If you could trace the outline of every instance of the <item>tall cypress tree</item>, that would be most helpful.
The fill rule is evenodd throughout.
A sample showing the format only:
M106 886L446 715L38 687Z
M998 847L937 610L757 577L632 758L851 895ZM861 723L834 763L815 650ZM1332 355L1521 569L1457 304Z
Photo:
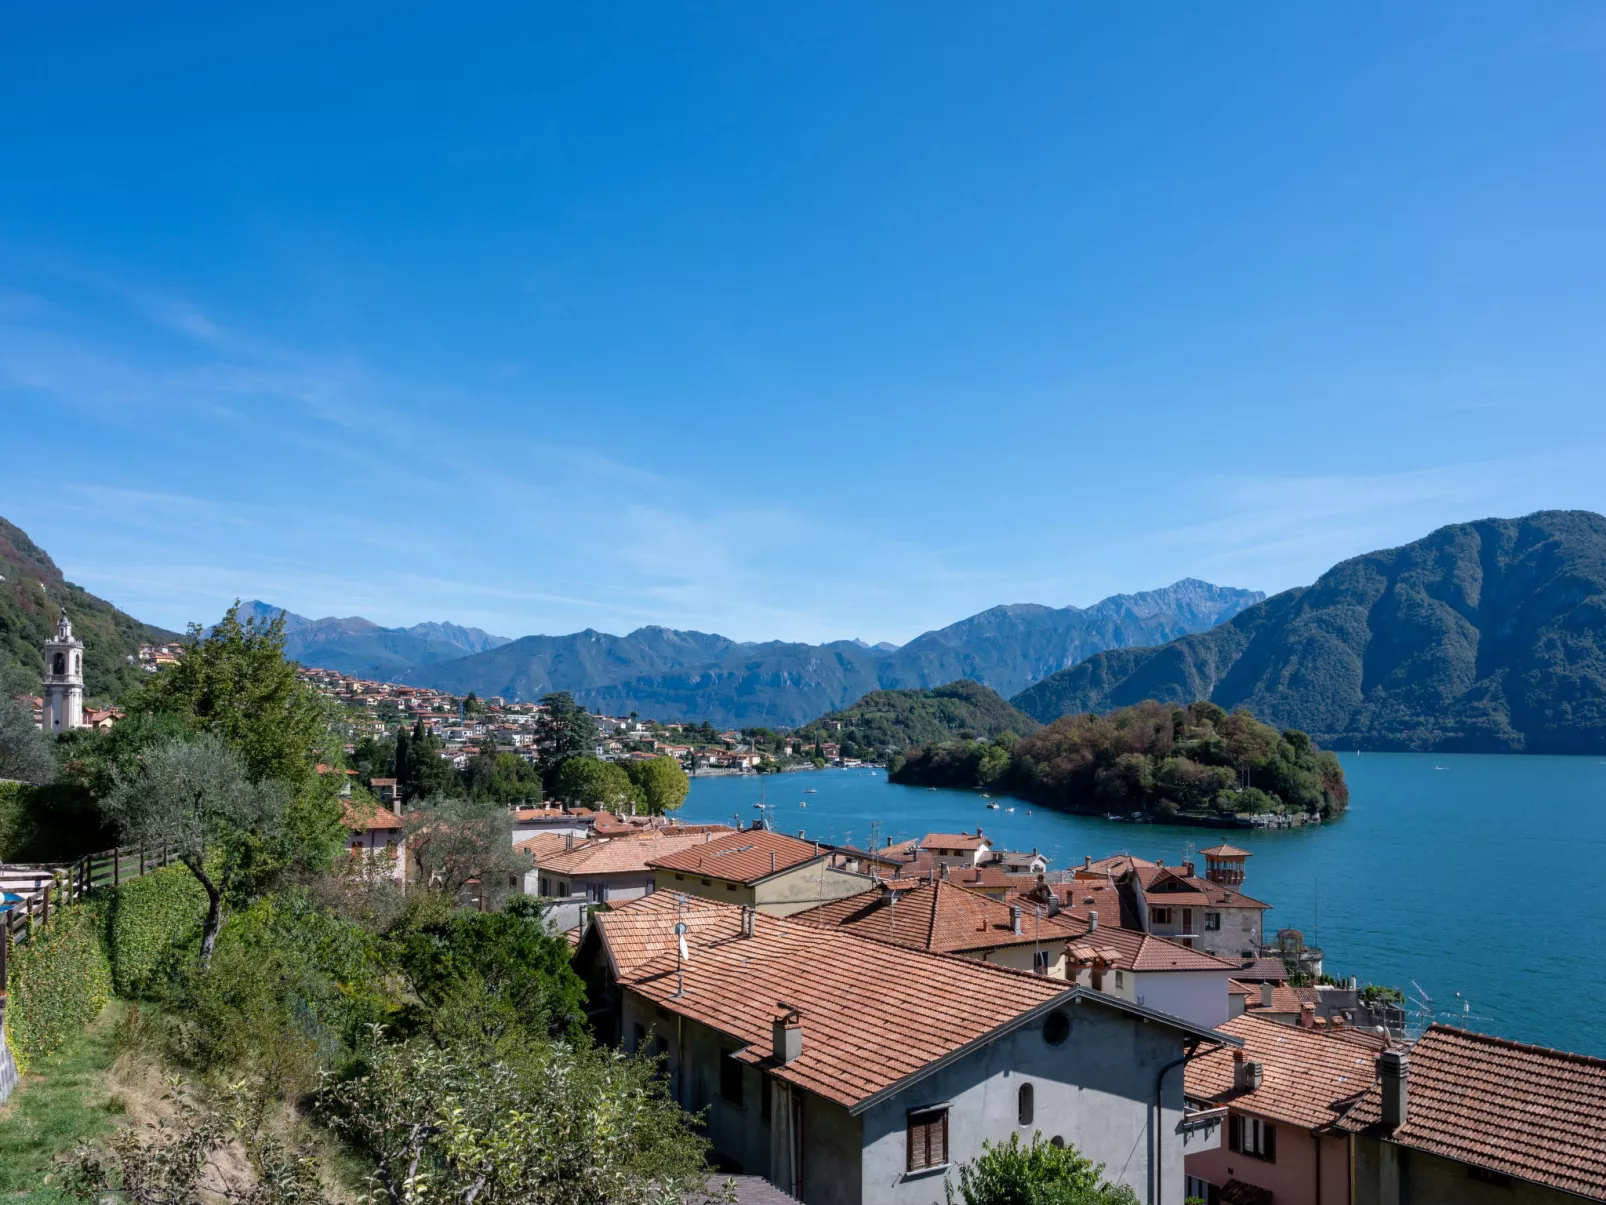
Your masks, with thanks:
M404 725L398 728L396 735L396 748L394 770L394 776L397 782L398 792L404 799L407 784L411 773L411 753L408 729Z

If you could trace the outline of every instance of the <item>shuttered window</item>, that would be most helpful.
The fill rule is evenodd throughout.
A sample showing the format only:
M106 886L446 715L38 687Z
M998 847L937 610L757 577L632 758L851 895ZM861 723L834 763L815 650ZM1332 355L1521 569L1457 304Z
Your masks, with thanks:
M908 1114L908 1171L915 1171L945 1165L948 1161L948 1109L933 1109Z
M720 1094L725 1101L737 1107L743 1106L743 1065L736 1057L734 1051L725 1051L720 1060Z
M1276 1162L1276 1126L1256 1118L1233 1115L1229 1116L1229 1147L1233 1151L1271 1163Z

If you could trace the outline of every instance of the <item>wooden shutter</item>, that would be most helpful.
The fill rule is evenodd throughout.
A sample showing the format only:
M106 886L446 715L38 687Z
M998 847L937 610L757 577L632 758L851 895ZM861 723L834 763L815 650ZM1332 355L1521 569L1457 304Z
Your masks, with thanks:
M948 1120L947 1109L910 1113L907 1124L907 1167L911 1172L947 1163L948 1138L947 1124Z
M1265 1160L1269 1163L1276 1163L1276 1128L1273 1124L1263 1122L1261 1127L1262 1133L1262 1153Z
M1243 1152L1243 1120L1241 1116L1232 1113L1229 1117L1229 1149L1235 1152Z

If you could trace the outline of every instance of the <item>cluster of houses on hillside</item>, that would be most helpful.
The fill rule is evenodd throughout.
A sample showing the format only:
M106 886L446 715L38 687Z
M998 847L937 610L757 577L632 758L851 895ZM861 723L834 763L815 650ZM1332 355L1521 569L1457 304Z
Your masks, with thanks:
M1301 985L1312 964L1265 934L1266 903L1244 892L1250 852L1224 844L1201 851L1205 871L1120 855L1055 872L1038 852L997 850L984 832L937 834L869 850L750 829L541 806L517 811L513 840L532 860L519 890L542 898L551 923L568 937L602 1039L659 1057L675 1100L702 1115L721 1168L762 1177L790 1198L811 1203L938 1202L953 1168L1014 1134L1074 1145L1145 1202L1245 1205L1385 1205L1606 1200L1606 1062L1437 1025L1408 1036L1399 1010L1368 1005L1352 985Z

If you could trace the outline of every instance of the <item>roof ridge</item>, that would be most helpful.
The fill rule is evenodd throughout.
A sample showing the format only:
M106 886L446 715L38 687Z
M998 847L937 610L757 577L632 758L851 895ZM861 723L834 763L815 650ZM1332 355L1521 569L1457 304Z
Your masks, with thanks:
M1606 1071L1606 1058L1518 1041L1491 1034L1465 1029L1435 1021L1424 1034L1434 1032L1448 1033L1460 1038L1472 1039L1485 1044L1529 1053L1545 1055L1567 1061L1579 1063Z

